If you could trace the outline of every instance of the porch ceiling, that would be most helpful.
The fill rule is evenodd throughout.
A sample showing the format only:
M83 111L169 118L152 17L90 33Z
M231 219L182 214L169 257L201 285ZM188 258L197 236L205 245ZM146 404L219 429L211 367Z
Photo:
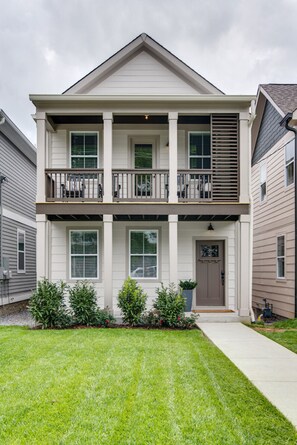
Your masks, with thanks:
M115 114L113 117L113 124L168 124L168 115L148 114ZM48 119L51 125L82 124L103 124L103 119L101 114L87 114L67 115L49 114ZM210 124L210 115L178 115L178 124Z

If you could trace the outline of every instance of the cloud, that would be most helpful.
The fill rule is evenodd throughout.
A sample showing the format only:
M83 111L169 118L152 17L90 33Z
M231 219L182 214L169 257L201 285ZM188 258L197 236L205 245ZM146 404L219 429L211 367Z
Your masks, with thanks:
M35 110L28 98L29 93L61 93L144 31L227 94L256 94L258 83L281 82L296 82L295 38L295 18L297 11L297 3L293 0L199 0L149 0L104 0L25 0L0 0L0 36L1 46L0 69L0 106L30 139L35 141L35 125L30 115Z

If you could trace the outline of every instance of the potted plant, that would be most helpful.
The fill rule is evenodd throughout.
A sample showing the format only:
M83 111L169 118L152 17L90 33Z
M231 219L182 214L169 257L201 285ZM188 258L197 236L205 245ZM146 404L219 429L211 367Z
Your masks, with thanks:
M197 282L190 279L185 279L187 280L180 280L179 283L179 287L181 288L183 297L185 298L185 312L190 312L192 307L193 289L195 289L197 285Z

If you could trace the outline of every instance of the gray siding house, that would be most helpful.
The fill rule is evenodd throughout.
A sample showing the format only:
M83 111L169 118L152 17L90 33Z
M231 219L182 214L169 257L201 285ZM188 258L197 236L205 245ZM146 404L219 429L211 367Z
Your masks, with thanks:
M273 306L273 313L285 317L292 318L296 316L295 250L295 227L296 223L294 201L295 197L294 146L294 133L286 129L282 122L288 114L293 112L297 107L297 84L267 84L259 86L256 104L256 117L252 129L252 184L253 208L253 274L252 297L254 309L260 309L263 305L263 299L266 298Z
M27 299L36 285L36 233L35 210L36 184L36 149L2 110L0 110L0 263L0 306Z

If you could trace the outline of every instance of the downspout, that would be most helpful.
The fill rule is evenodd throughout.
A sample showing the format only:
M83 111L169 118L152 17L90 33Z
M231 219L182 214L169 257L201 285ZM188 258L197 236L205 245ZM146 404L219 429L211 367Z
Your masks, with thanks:
M295 318L297 318L297 282L296 278L297 274L297 194L296 167L297 161L296 163L297 155L297 130L293 127L289 126L289 122L292 118L292 113L288 113L283 119L280 123L281 126L285 126L285 128L289 131L290 131L294 132L295 136L295 142L294 165L294 190L295 196L294 200L295 204L294 210L295 220L295 272L294 270L295 276L295 290L294 288L295 296Z
M3 264L2 256L3 252L3 213L2 194L2 177L0 172L0 266L4 265ZM0 116L0 125L4 124L5 120L5 115L4 117L1 113Z
M251 216L250 225L250 266L249 264L250 270L250 298L251 322L255 324L255 316L252 305L252 299L253 279L252 275L253 273L253 199L251 185L251 160L250 158L249 175L249 185L250 207L250 218ZM249 124L249 136L251 142L251 128L254 121L256 117L256 108L255 101L254 99L251 103L250 115Z

